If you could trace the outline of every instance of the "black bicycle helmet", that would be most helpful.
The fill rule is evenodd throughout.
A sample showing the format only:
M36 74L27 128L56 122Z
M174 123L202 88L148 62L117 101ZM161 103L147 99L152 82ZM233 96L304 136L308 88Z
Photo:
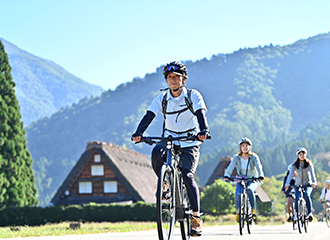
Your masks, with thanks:
M181 62L176 61L172 61L168 63L164 66L163 74L166 80L168 74L171 72L177 73L182 75L186 78L188 78L187 73L187 69L185 65Z

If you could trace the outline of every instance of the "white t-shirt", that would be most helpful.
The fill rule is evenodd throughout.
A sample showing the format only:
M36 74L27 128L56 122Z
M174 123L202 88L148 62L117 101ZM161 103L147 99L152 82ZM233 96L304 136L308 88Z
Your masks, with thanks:
M249 158L245 159L241 157L240 156L241 160L241 173L244 173L245 176L246 171L248 166L247 165L248 163L248 159Z
M327 193L325 195L325 188L323 188L321 193L320 200L323 200L325 197L325 201L330 201L330 189L327 189Z
M189 109L183 112L175 114L166 114L165 125L165 136L172 135L173 137L180 136L184 136L188 133L177 134L177 132L184 132L190 130L189 133L196 134L200 131L198 121L195 115L193 115ZM167 90L167 113L181 110L187 107L185 100L185 96L188 98L186 88L182 88L182 92L179 97L175 98L171 95L170 90ZM193 109L195 112L200 109L204 109L207 110L205 103L201 94L196 90L192 89L191 94L191 100ZM157 115L162 112L162 103L165 92L156 97L152 102L148 109L150 111ZM182 142L180 147L185 147L198 145L202 142L196 141L191 143L187 142Z

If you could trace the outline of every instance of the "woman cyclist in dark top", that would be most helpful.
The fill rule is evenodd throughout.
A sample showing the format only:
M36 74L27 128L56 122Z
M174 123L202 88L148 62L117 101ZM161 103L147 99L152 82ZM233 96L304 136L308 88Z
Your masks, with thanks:
M288 190L290 186L290 181L292 180L294 172L296 173L295 186L294 185L295 191L295 207L296 213L294 217L294 221L298 220L297 219L298 205L298 200L301 196L301 192L298 190L300 185L304 186L305 193L303 197L306 201L306 204L308 212L308 216L310 223L313 219L312 208L311 194L314 187L315 188L317 184L316 178L313 165L311 161L307 157L307 150L303 147L299 147L296 152L297 160L293 163L285 185L285 190Z

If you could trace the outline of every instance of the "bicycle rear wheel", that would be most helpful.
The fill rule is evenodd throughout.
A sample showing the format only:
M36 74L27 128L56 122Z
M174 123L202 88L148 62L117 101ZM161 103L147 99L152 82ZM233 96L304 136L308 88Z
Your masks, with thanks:
M241 194L241 205L239 209L239 229L240 235L243 235L244 222L244 218L246 217L244 217L245 213L244 215L245 203L245 199L244 194Z
M172 238L175 225L175 195L173 191L175 182L175 176L172 171L167 165L163 165L159 174L157 190L157 201L156 205L157 209L157 228L158 232L159 240L171 240Z

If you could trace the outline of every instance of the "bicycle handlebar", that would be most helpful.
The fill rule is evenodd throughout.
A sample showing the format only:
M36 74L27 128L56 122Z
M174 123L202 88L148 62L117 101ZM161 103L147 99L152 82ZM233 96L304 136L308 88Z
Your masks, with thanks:
M189 135L185 136L173 137L171 135L167 137L161 137L155 136L157 137L148 136L146 137L142 136L140 141L138 142L136 142L136 144L139 143L144 142L150 145L157 143L158 142L153 140L157 140L165 142L172 141L170 142L177 141L193 141L197 140L200 141L202 140L199 140L197 135ZM207 139L211 139L211 135L209 135L208 134Z
M253 177L239 176L235 176L237 177L225 177L232 181L236 181L247 180L258 180L259 182L259 178Z

